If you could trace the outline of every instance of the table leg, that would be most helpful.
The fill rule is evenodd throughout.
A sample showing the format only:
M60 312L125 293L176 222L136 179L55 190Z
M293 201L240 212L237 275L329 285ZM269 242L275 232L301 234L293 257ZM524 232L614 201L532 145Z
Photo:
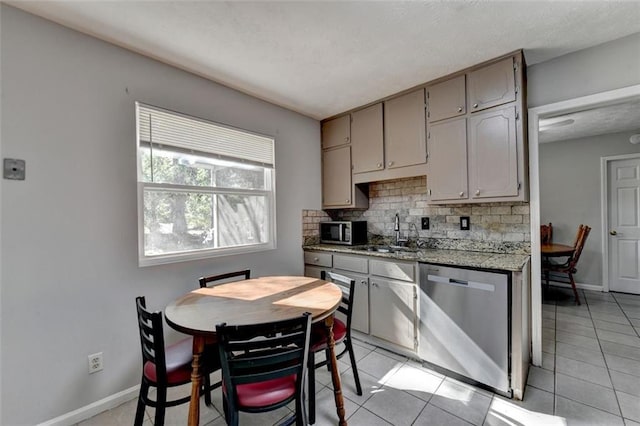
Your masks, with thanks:
M192 387L190 404L189 408L188 423L189 426L199 426L200 409L199 411L200 406L199 402L200 396L200 390L202 385L203 377L201 370L202 366L201 358L204 352L205 338L200 336L193 336L193 349L192 372L191 377Z
M334 391L334 396L337 412L339 419L339 426L346 426L347 424L345 418L344 401L341 386L341 382L338 364L335 352L335 343L333 331L334 316L332 315L324 319L324 323L328 338L328 347L331 355L328 361L330 363L331 369L332 382Z

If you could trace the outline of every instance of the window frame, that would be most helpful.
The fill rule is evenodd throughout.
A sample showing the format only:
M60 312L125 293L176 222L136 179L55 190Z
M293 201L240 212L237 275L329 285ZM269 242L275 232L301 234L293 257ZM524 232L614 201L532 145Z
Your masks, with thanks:
M230 126L212 121L135 101L136 138L137 201L138 261L139 267L167 264L227 256L253 253L277 249L276 233L276 177L275 154L275 138L270 136ZM266 170L271 169L269 173L265 173L265 177L268 181L266 187L271 189L253 189L201 186L165 183L145 182L143 178L142 153L142 144L140 134L139 107L148 108L232 130L271 139L273 144L273 164L271 168L261 164ZM267 232L267 241L262 243L216 248L209 248L198 250L186 250L163 254L149 255L145 253L144 213L145 207L144 201L145 189L161 190L171 192L193 193L219 195L233 195L264 196L267 204L265 211L267 218L265 222L269 228ZM206 157L211 157L211 153L203 153L193 150L190 155ZM251 163L237 159L233 160L227 156L224 161L240 164ZM151 144L163 147L163 144ZM172 149L167 145L165 149Z

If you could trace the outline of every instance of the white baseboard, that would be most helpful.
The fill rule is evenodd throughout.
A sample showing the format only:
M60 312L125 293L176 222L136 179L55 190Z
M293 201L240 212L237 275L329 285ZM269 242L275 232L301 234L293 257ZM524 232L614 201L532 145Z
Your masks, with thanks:
M601 285L597 285L584 283L580 283L576 282L576 288L586 290L596 291L603 292L605 288ZM571 286L572 285L563 283L551 281L549 285L566 288L571 288Z
M45 422L39 424L38 426L71 426L96 415L100 413L116 407L138 396L140 385L137 385L80 408Z

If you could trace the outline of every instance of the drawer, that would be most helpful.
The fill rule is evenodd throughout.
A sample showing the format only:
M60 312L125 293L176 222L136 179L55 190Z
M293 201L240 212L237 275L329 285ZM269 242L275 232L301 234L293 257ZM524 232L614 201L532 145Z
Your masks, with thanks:
M404 281L415 282L415 263L401 263L377 260L370 260L370 274Z
M333 255L333 268L338 269L355 272L364 273L364 274L368 273L368 265L367 258L363 257L350 256L338 255Z
M332 254L328 253L312 252L304 252L304 263L306 264L327 267L332 267Z

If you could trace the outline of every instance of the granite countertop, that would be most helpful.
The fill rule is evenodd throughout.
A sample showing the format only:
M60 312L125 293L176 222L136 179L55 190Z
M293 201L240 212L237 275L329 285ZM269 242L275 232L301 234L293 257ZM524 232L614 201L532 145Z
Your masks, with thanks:
M319 244L302 246L304 250L310 250L368 256L407 261L413 261L435 263L447 265L513 271L521 271L529 258L530 254L512 254L441 249L422 249L414 251L401 251L387 252L367 251L367 246L345 246L326 244Z

